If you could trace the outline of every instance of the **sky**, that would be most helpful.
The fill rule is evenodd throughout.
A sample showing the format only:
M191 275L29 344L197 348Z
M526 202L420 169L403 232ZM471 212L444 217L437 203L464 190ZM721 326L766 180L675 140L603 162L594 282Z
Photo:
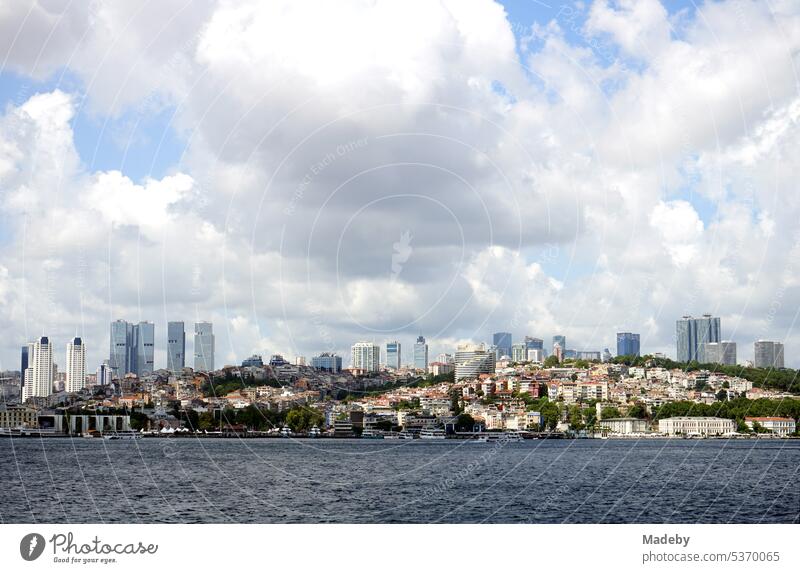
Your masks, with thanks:
M616 331L641 332L642 351L675 355L675 320L685 314L721 316L723 339L737 341L739 361L751 359L756 338L785 341L787 366L800 366L798 259L800 200L798 191L800 4L791 0L688 2L609 0L568 3L488 0L295 2L165 0L141 3L41 0L0 5L0 369L18 369L20 345L45 333L60 347L77 333L87 341L89 371L108 356L108 324L115 319L156 322L156 367L166 367L166 321L185 320L189 356L194 321L214 322L217 365L237 363L251 354L311 355L334 350L347 358L353 342L401 340L406 363L417 335L427 337L432 357L466 342L489 342L495 330L544 338L565 334L568 348L613 351Z

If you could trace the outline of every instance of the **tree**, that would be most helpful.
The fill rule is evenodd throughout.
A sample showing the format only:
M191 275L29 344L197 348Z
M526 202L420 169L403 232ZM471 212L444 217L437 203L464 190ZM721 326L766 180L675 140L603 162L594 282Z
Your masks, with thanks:
M728 392L724 389L720 389L716 394L716 400L723 402L728 400Z
M472 431L474 427L476 422L472 416L468 414L463 413L458 416L456 421L455 426L456 431Z
M551 355L546 358L544 362L544 367L546 368L550 368L555 367L559 365L559 361L557 356L553 355Z
M611 418L617 418L621 417L621 412L615 407L604 407L601 412L601 418L604 420Z
M202 430L213 430L216 425L214 416L212 412L202 412L198 418L198 428Z

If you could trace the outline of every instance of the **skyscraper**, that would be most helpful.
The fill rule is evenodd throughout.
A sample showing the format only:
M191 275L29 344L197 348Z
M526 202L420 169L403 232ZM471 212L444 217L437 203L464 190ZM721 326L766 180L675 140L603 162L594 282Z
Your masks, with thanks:
M530 350L533 349L543 349L543 340L535 337L525 336L524 341L526 349Z
M170 321L168 324L167 341L168 339L167 358L167 369L173 372L180 372L185 366L185 358L186 342L184 321Z
M213 325L209 322L199 322L195 324L194 347L194 369L198 371L208 372L212 372L214 368L215 339L213 333Z
M556 345L558 345L563 353L566 349L566 337L563 335L555 335L552 339L552 343L554 350L554 354Z
M386 342L386 366L393 369L399 369L401 366L401 343L397 341Z
M708 364L736 365L736 343L729 341L724 341L720 342L705 342L699 355L699 361Z
M512 362L524 362L528 361L528 350L525 343L520 343L512 344L511 353L510 357L511 357Z
M96 372L96 385L101 386L106 386L112 383L112 372L109 363L105 362L99 366Z
M126 374L134 371L134 361L135 361L133 348L133 325L123 320L116 320L110 324L110 337L109 366L117 376L122 377Z
M52 394L53 382L53 373L52 348L48 336L42 336L35 342L29 344L28 349L29 365L25 372L25 381L23 399L34 397L45 397Z
M496 347L497 357L507 356L511 357L512 339L512 334L507 332L497 332L493 334L493 345Z
M24 387L25 385L25 373L28 367L29 363L29 354L28 345L26 345L21 347L20 385L21 392L20 395L24 397L25 391Z
M313 368L326 371L332 373L337 373L341 371L342 367L342 358L334 353L323 352L320 355L312 357L311 362L312 369Z
M467 345L459 346L455 354L455 380L468 379L474 378L483 373L494 373L495 369L495 353L487 350L483 344L478 345Z
M719 317L713 317L707 313L700 318L694 318L690 316L684 316L676 322L676 333L677 361L682 362L688 362L702 359L700 355L704 342L720 342L721 322Z
M67 393L77 392L85 387L86 374L85 355L85 345L80 337L76 337L67 343L66 354L66 378L65 389Z
M617 333L617 356L640 356L640 335L636 333L623 332L621 333Z
M150 322L141 322L133 327L133 337L135 353L135 359L132 371L140 377L150 374L154 371L154 324Z
M784 368L784 346L781 342L763 340L759 340L754 343L754 366L758 368Z
M352 354L352 369L367 373L378 372L380 367L380 346L369 342L358 342L352 346L351 350Z
M428 346L424 337L419 335L414 345L414 368L418 370L423 370L427 371L428 363Z

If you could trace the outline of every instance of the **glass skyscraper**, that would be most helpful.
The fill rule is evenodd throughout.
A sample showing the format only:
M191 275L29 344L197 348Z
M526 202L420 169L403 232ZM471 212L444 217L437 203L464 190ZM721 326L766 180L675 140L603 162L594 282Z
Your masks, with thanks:
M617 356L640 356L640 335L637 333L623 332L621 333L617 333Z
M702 359L702 351L705 343L714 342L720 342L721 323L720 318L706 314L699 318L694 318L690 316L684 316L676 322L676 349L677 361L682 362L698 361Z
M566 350L566 337L563 335L555 335L552 339L552 344L555 349L555 347L557 343L560 347L563 352L564 351Z
M168 338L167 359L167 369L173 372L180 372L185 366L185 331L184 322L180 321L170 321L168 325L167 340Z
M110 324L110 339L109 366L117 376L122 377L126 374L134 371L133 334L133 325L123 320L116 320Z
M401 366L401 345L399 341L386 342L386 366L393 369L399 369Z
M154 324L150 322L142 322L133 326L135 353L135 361L133 371L140 377L150 374L154 371Z
M212 372L214 369L214 361L215 343L212 323L208 322L199 322L195 324L194 347L194 371Z
M414 345L414 368L420 370L427 370L428 364L428 346L424 337L419 335Z
M492 343L496 350L497 358L504 356L511 356L512 342L512 334L507 332L497 332L493 334L493 339Z

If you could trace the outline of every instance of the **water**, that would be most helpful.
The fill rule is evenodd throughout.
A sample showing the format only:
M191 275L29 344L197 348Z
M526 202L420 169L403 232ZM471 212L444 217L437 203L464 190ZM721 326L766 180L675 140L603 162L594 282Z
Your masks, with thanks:
M219 522L518 523L798 523L800 512L800 441L646 440L557 440L481 444L458 441L231 439L181 439L121 441L74 439L0 439L0 519L4 522L160 522L215 523Z

